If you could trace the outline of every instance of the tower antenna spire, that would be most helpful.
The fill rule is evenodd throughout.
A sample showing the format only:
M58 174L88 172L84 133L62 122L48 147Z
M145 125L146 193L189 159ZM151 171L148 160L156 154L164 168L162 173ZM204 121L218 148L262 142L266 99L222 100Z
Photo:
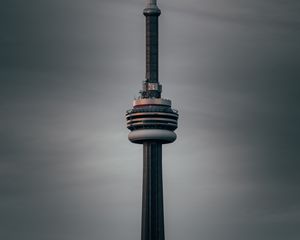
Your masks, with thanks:
M159 83L159 55L158 42L159 34L158 19L161 13L160 9L158 8L156 0L147 0L146 8L144 9L143 13L146 19L146 69L145 80L143 84L143 89L141 92L141 98L160 98L161 96L162 87Z

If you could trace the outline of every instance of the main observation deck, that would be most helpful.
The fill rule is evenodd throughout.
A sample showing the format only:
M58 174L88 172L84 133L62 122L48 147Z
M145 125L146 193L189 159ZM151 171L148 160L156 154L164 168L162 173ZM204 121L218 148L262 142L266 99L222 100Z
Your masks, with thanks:
M166 99L156 98L147 98L145 99L140 99L134 100L133 105L133 109L128 110L126 114L127 128L132 131L129 134L129 140L135 143L143 143L143 141L147 141L152 140L159 141L162 143L170 143L176 140L176 135L173 131L177 129L178 114L177 110L171 108L171 101Z

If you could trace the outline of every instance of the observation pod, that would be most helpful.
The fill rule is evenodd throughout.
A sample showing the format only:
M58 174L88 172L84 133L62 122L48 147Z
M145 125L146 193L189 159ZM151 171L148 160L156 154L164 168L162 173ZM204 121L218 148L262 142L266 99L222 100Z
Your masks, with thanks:
M177 129L178 114L177 110L171 109L171 101L166 99L156 98L149 99L140 99L134 100L133 105L133 109L127 111L126 117L127 123L127 128L131 131L128 136L129 140L134 143L141 144L145 141L157 141L163 144L171 143L175 141L177 137L173 130Z

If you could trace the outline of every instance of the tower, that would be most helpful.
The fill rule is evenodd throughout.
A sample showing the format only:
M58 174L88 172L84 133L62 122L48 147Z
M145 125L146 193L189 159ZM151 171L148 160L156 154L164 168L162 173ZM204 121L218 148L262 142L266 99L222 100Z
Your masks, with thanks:
M173 143L176 139L176 135L173 131L177 128L178 112L171 108L171 100L161 98L162 87L159 82L158 75L158 19L161 13L157 5L156 0L147 0L147 5L143 12L146 19L146 79L143 83L143 87L138 98L133 101L133 108L126 112L127 128L131 131L128 136L129 140L134 143L143 144L143 183L142 206L142 229L141 240L164 240L164 222L163 199L162 166L162 144Z

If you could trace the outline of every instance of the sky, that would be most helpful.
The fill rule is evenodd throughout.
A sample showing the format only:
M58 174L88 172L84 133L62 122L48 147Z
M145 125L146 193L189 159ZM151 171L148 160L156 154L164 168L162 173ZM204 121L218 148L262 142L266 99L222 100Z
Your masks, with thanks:
M124 112L132 107L132 101L142 87L145 69L143 0L1 0L0 14L0 239L17 240L96 240L139 239L141 230L142 146L128 142ZM179 110L180 117L176 143L163 146L163 168L166 239L184 240L296 240L300 239L300 17L300 2L296 0L180 0L162 0L157 2L162 11L160 19L160 81L163 86L163 97L172 99L173 107Z

